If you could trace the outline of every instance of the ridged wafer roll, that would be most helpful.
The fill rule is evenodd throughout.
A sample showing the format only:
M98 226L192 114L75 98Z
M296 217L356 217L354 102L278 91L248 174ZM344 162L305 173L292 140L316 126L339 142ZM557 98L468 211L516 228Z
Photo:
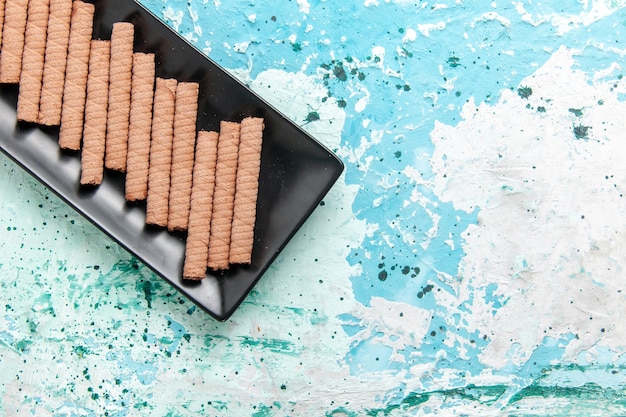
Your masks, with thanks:
M231 235L229 258L230 264L247 264L251 263L254 238L254 229L256 217L256 207L258 192L261 157L262 139L264 124L262 118L247 117L241 121L240 139L234 208Z
M6 4L6 0L0 0L0 44L1 46L3 27L4 23L5 9Z
M24 47L22 59L22 68L20 78L17 108L17 119L23 121L35 123L38 121L40 99L42 84L45 53L47 29L49 10L49 4L50 0L30 0L28 5L27 22L25 33Z
M75 0L73 4L66 70L67 77L64 84L59 144L62 149L80 150L83 129L83 125L90 46L93 29L93 18L95 9L93 4L83 2L79 0Z
M81 176L80 183L84 185L99 185L103 180L105 140L107 110L109 75L110 42L103 40L91 40L85 111L84 136L81 157Z
M50 0L50 11L48 22L45 56L42 86L38 120L40 124L51 126L60 124L64 82L70 32L70 23L72 12L72 0Z
M133 57L131 92L131 103L129 121L128 150L127 154L125 192L127 201L145 200L147 196L151 129L155 76L155 58L154 54L136 52Z
M146 223L166 227L168 218L168 206L170 183L170 172L172 152L173 128L177 80L157 77L154 98L150 153L150 158L146 215Z
M177 85L174 124L174 136L172 152L171 182L169 199L168 230L187 230L192 184L192 176L194 161L194 152L196 137L196 126L198 103L199 84L194 82L181 82Z
M2 40L3 39L2 45L0 51L0 83L19 83L22 63L22 57L24 45L27 16L28 0L11 0L5 3L5 9Z
M109 111L107 125L105 167L110 169L124 172L126 168L131 88L133 53L134 27L132 23L124 22L118 22L113 24L111 39L111 53L109 99Z
M216 168L216 181L214 194L209 245L208 267L215 270L223 270L229 268L229 251L236 181L236 175L238 159L238 152L240 137L240 123L221 121L218 143L218 152Z
M187 236L183 272L183 278L197 280L202 279L206 276L208 256L208 250L211 222L213 198L215 183L215 174L217 155L218 132L198 131L196 147L196 157L193 170L193 180Z

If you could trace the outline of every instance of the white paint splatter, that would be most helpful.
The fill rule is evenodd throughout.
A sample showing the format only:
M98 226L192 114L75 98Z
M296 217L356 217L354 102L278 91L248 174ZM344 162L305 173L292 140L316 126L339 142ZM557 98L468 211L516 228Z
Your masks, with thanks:
M174 10L170 5L163 12L163 18L170 23L175 31L178 31L179 28L184 16L183 12L179 10L179 11Z
M235 43L233 47L233 48L235 52L241 53L245 53L247 50L250 44L250 41L243 41L245 42Z
M310 5L307 0L297 0L297 2L299 9L300 12L305 14L309 14L310 10Z
M204 47L202 48L202 52L207 55L209 55L212 50L211 44L208 40L204 42Z
M384 130L372 129L369 140L365 136L361 136L359 146L355 147L343 147L338 149L338 155L359 167L360 171L367 172L373 160L372 155L365 156L369 148L379 143L384 135ZM384 181L388 177L383 177L380 181ZM385 187L384 182L378 185Z
M352 98L360 95L360 97L355 104L354 109L357 113L364 111L370 101L371 94L367 88L363 85L357 85L356 88L349 90L351 91L350 98Z
M192 44L197 42L198 40L198 39L193 31L192 31L185 33L181 33L181 36L187 40Z
M360 324L365 326L353 337L357 340L372 340L372 343L379 344L392 348L391 360L399 362L407 362L401 352L408 347L416 348L420 347L429 329L432 315L432 311L412 306L406 303L387 300L381 297L372 297L368 306L360 305L357 310L352 312L355 317L362 318Z
M496 21L506 28L510 28L511 24L510 20L506 18L495 12L487 12L472 21L471 27L474 28L477 23L485 21Z
M411 28L407 28L405 32L405 34L403 38L402 37L402 42L405 43L412 42L416 40L417 34L415 30Z
M591 7L588 0L582 1L582 12L578 14L555 13L533 14L527 11L522 2L514 2L516 9L522 20L534 26L548 22L557 28L558 35L563 35L571 30L581 26L587 26L617 11L626 7L626 0L591 0Z
M469 302L470 312L458 311L471 331L476 330L488 336L489 344L480 358L484 364L499 370L509 362L519 367L530 358L536 348L548 340L560 340L565 349L564 361L582 360L581 351L595 356L597 348L607 348L617 354L626 348L626 329L619 325L626 317L623 275L626 258L626 211L624 203L626 172L621 158L626 151L626 143L623 139L625 103L619 99L625 87L614 88L615 79L599 81L575 68L575 52L562 47L536 72L520 84L533 92L526 98L506 89L496 105L468 103L463 107L463 121L454 127L438 123L430 136L436 148L430 161L435 177L431 188L444 201L452 202L457 209L469 212L479 209L478 224L468 228L463 235L465 255L459 268L458 297L450 307L453 311L458 302ZM492 295L486 288L493 283L498 287ZM494 296L503 306L494 307Z
M444 30L446 26L445 22L439 22L435 24L418 24L417 27L418 31L425 37L429 37L431 31L436 30L440 31Z
M188 9L189 14L193 23L193 26L194 34L200 37L201 37L203 33L202 26L198 24L198 13L189 6Z
M382 46L374 46L372 49L372 56L377 63L376 66L377 66L382 69L383 69L384 64L385 52L385 48Z

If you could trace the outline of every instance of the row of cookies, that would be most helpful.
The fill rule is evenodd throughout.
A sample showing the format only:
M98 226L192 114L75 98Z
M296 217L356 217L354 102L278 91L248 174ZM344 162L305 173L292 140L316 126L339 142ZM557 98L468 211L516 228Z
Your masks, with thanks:
M128 201L146 201L146 223L187 232L186 251L183 278L203 279L207 269L224 270L234 263L251 263L263 124L262 118L246 118L239 122L222 121L218 132L197 131L196 122L198 107L199 84L155 76L155 54L133 51L134 28L131 22L118 22L113 25L110 40L92 39L95 8L93 4L75 0L7 0L0 8L0 83L19 83L17 118L21 121L59 127L59 145L63 149L81 152L81 183L85 186L96 186L101 183L105 168L125 172L125 194Z

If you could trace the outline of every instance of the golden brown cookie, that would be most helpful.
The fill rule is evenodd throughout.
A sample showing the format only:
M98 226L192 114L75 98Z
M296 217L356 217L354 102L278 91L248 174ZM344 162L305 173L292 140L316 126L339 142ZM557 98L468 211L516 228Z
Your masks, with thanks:
M111 53L109 99L109 111L107 121L105 168L125 172L126 168L131 91L134 34L134 27L132 23L124 22L118 22L113 24L111 39Z
M208 248L210 235L213 200L217 154L218 132L199 131L197 139L196 152L197 157L194 162L193 175L193 182L190 207L183 274L184 279L200 280L206 276L208 256Z
M70 23L72 12L72 0L51 0L47 32L44 66L38 120L40 124L51 126L60 124L64 82L70 32Z
M38 121L40 97L41 93L43 74L46 43L47 28L49 12L49 0L30 0L28 5L27 22L25 31L24 48L22 58L22 68L20 78L17 108L17 119L23 121L34 123Z
M175 108L175 103L177 80L157 77L154 99L151 138L146 217L146 223L166 227L168 218L168 207L170 183L170 174L172 154L173 127Z
M220 124L216 170L216 181L213 202L213 207L209 245L208 267L215 270L223 270L229 268L229 252L234 202L240 133L240 123L223 121Z
M4 23L5 9L6 4L6 0L0 0L0 44L1 46L3 27Z
M254 238L254 229L256 217L256 206L258 192L262 142L264 123L262 118L247 117L241 121L240 140L236 186L229 259L231 264L247 264L251 263Z
M192 174L194 162L194 152L196 136L196 123L197 117L199 85L194 82L181 82L177 85L174 124L174 138L172 152L171 182L169 200L168 230L187 230L192 183Z
M80 183L84 185L97 185L101 183L103 178L107 107L108 96L109 74L110 42L103 40L91 40L85 109L84 137L81 158L81 176Z
M24 45L26 24L27 18L28 0L12 0L5 3L2 41L2 45L0 51L0 83L10 83L15 84L19 83L22 64L22 57Z
M66 70L66 74L71 75L66 77L64 85L59 142L60 148L74 150L80 150L83 128L83 124L90 49L90 45L93 29L93 18L95 9L93 4L83 2L79 0L75 0L73 4Z
M125 191L126 199L130 201L146 200L147 196L151 131L155 76L155 58L154 54L136 52L133 56L132 80L131 89L131 103L129 119L129 128Z

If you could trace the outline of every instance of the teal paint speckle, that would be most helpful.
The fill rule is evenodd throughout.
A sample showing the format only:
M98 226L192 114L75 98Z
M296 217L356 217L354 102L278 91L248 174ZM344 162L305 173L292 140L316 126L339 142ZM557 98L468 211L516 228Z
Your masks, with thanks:
M589 126L579 125L575 125L573 128L573 132L576 138L577 139L581 140L582 139L588 139L589 137L589 132L590 128Z
M81 359L85 356L92 353L90 349L87 347L79 345L78 345L73 348L73 352L77 355L79 359Z
M533 93L533 92L532 88L525 86L521 86L523 87L518 88L518 94L521 98L526 99L528 99Z
M152 308L153 295L152 288L152 282L147 280L141 284L141 288L144 294L144 298L145 298L147 305L148 308Z

